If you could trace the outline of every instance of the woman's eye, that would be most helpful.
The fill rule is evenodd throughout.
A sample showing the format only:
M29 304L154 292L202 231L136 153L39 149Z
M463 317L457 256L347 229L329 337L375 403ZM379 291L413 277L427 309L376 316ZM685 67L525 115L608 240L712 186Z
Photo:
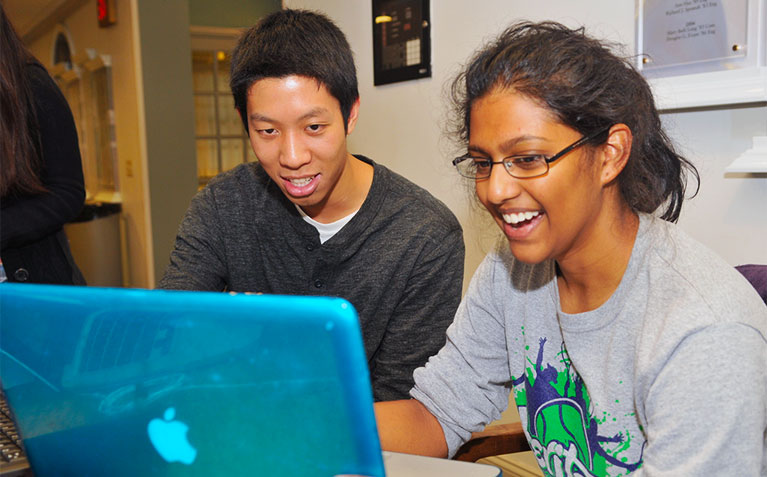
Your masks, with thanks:
M544 156L538 155L531 155L529 156L518 156L511 158L511 162L515 167L526 168L531 168L539 166L545 160Z
M473 165L476 170L486 170L490 168L491 166L491 161L486 159L480 159L474 158L476 159L472 159L472 161Z

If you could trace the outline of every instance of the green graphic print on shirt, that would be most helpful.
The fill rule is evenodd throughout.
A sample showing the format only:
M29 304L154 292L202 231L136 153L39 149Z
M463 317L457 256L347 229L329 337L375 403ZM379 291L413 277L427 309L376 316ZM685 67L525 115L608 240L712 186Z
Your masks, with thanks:
M525 375L518 379L512 378L516 403L532 449L544 474L553 477L585 476L590 477L613 477L624 476L641 467L644 440L632 439L628 430L612 436L600 436L598 430L599 422L591 413L593 409L590 396L581 378L571 367L569 356L564 348L558 353L559 367L548 363L544 367L543 358L546 338L540 339L536 362L529 362ZM632 446L641 445L639 461L629 464L626 458L620 456Z

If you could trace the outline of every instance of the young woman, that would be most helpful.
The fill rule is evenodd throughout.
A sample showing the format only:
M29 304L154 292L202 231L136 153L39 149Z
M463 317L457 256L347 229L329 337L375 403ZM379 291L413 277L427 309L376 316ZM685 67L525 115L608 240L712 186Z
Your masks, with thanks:
M559 23L515 24L475 55L452 88L468 153L453 161L461 174L475 180L477 196L505 234L505 245L488 255L477 271L447 335L446 346L414 375L413 399L375 405L384 449L449 457L472 434L500 416L512 391L530 444L545 475L617 476L632 473L651 475L761 475L767 472L767 340L767 308L747 281L737 271L675 226L685 194L685 170L698 177L694 167L675 152L663 130L647 83L627 62L615 56L607 46Z
M18 37L0 3L0 162L0 283L6 276L8 281L33 283L86 284L83 276L73 260L62 225L78 216L83 206L85 193L77 134L73 117L64 97L44 68L26 49Z

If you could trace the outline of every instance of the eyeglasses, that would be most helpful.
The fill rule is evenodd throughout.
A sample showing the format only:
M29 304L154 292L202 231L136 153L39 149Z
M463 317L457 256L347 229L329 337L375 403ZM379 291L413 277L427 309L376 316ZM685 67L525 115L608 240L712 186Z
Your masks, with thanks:
M493 161L489 158L477 157L467 154L455 158L452 163L457 169L460 175L472 179L485 179L490 177L493 164L502 164L510 176L517 178L532 178L545 175L549 170L550 164L575 149L598 137L609 130L611 126L607 126L587 136L583 137L554 155L549 157L542 155L517 155L504 158L500 161Z

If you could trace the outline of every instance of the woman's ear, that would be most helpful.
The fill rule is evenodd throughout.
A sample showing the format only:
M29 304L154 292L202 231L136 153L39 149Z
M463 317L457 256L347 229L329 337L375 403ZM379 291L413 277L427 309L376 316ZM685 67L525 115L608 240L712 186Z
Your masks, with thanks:
M630 156L633 136L631 130L626 124L620 123L611 126L607 141L601 146L602 158L601 183L605 185L615 180L626 165Z

